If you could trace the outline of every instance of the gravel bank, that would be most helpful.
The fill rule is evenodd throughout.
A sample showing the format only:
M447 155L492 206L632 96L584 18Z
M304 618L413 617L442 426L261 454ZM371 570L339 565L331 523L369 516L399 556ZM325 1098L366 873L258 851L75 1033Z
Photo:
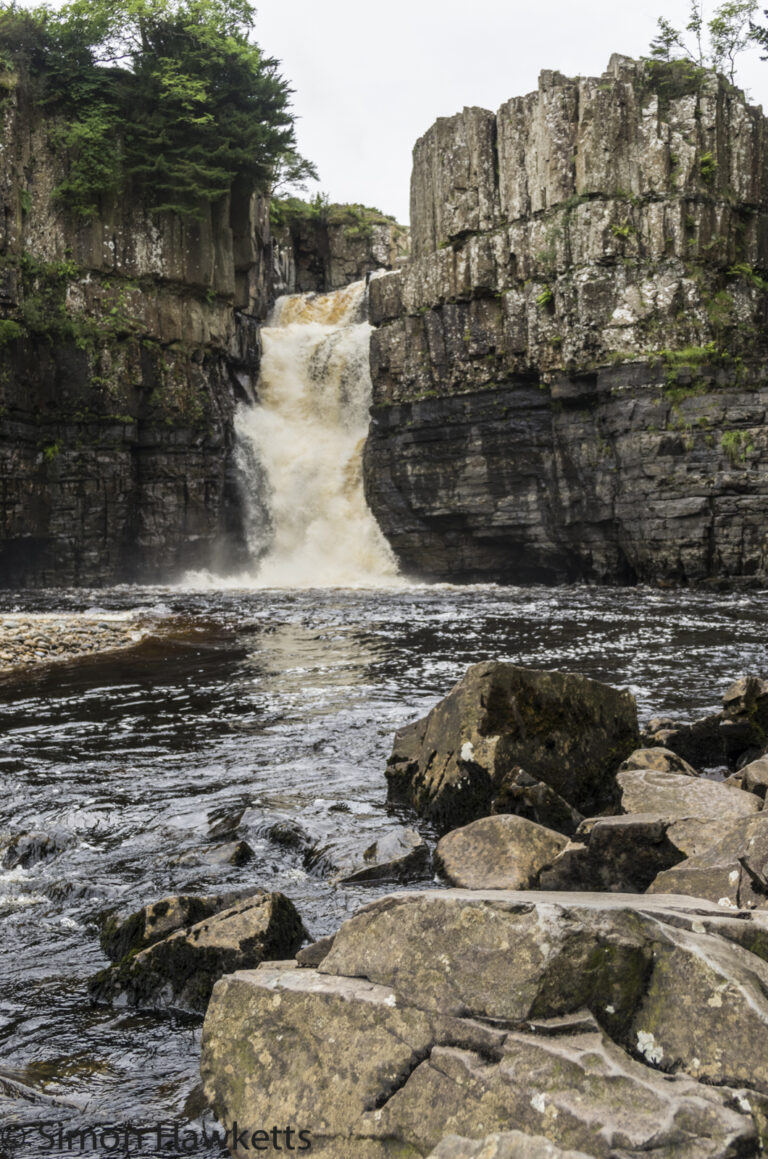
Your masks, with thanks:
M85 656L117 651L135 646L146 636L147 629L139 623L133 613L101 614L87 613L50 614L8 613L0 615L0 673L33 666L81 658Z

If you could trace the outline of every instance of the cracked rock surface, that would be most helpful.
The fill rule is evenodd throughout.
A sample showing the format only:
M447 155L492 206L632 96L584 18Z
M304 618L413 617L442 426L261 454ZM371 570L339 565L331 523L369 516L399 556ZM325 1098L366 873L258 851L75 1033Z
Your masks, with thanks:
M728 913L716 905L680 896L451 890L399 893L370 904L343 925L318 969L266 967L225 977L215 987L203 1030L202 1073L207 1096L225 1122L260 1123L270 1116L311 1129L314 1153L333 1159L429 1156L437 1147L440 1159L483 1156L487 1137L517 1131L537 1139L539 1151L515 1152L513 1140L486 1142L494 1159L523 1154L549 1156L541 1141L601 1159L648 1155L662 1159L726 1159L758 1155L768 1102L768 920L759 912ZM463 1150L450 1135L469 1140L473 1149Z
M493 812L516 812L525 806L507 791L510 775L517 777L522 767L536 781L544 783L582 815L610 805L615 795L614 773L620 762L637 748L639 740L636 705L631 694L578 675L523 668L502 662L485 662L471 666L460 682L427 716L397 732L387 771L390 798L407 802L445 831ZM574 830L570 816L563 825L569 833Z

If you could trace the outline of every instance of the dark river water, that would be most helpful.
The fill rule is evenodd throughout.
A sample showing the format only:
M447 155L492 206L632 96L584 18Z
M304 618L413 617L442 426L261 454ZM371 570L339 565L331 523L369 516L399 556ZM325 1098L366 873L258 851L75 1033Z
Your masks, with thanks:
M384 769L396 728L428 710L472 663L489 658L578 672L633 691L643 720L660 712L690 718L716 708L726 685L745 672L767 670L768 595L664 592L640 589L453 587L407 588L389 591L205 591L125 587L96 592L0 593L0 611L132 610L154 631L133 651L0 679L0 844L26 830L58 833L63 847L56 856L29 868L0 872L0 1113L7 1155L73 1154L33 1143L13 1144L8 1125L63 1120L76 1124L181 1122L194 1117L201 1020L91 1005L86 980L107 963L98 946L98 916L113 907L131 908L172 893L258 886L282 890L296 903L312 936L321 936L385 887L337 886L304 870L300 856L263 836L269 822L288 817L321 834L377 837L410 816L387 808ZM247 837L257 858L242 869L199 862L196 856L213 842L211 827L249 807Z

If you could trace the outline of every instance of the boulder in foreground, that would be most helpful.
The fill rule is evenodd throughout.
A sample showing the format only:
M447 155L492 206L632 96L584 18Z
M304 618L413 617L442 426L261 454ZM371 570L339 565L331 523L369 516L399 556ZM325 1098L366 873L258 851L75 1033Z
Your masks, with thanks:
M452 691L424 718L402 729L397 735L387 769L390 798L404 800L445 832L491 813L503 799L504 780L516 769L547 785L582 815L595 814L612 804L614 789L613 775L621 762L640 746L635 699L629 694L577 675L528 669L501 662L486 662L472 666ZM506 797L508 812L516 810Z
M660 874L649 888L648 893L678 893L715 902L723 907L737 909L744 907L762 909L768 907L768 814L763 812L758 815L729 820L724 833L716 843Z
M343 925L318 969L265 967L224 978L217 984L206 1016L201 1065L206 1095L225 1124L284 1120L312 1129L313 1153L327 1159L416 1159L448 1145L447 1134L478 1142L514 1130L599 1159L642 1154L657 1159L726 1159L759 1155L759 1128L768 1105L768 940L764 915L744 912L736 918L713 905L677 897L449 890L398 894L373 903Z
M109 913L103 923L100 936L100 945L105 954L116 964L132 952L138 952L167 937L173 932L196 924L232 906L246 897L261 891L255 889L209 895L172 895L146 905L131 913Z

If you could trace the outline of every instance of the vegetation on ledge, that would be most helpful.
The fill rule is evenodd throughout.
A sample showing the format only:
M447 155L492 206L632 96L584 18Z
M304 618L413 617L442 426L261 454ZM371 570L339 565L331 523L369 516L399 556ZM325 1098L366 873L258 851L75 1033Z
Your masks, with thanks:
M183 215L199 215L203 203L216 201L236 184L267 193L285 173L293 182L314 174L314 167L297 155L289 85L278 71L279 61L266 56L251 39L256 11L247 0L72 0L57 12L43 6L25 10L14 1L0 12L0 91L11 92L18 80L29 85L33 100L46 116L55 117L54 144L66 160L66 176L55 193L69 208L86 217L98 213L101 200L127 193L140 197L152 211L174 211Z
M274 229L286 228L294 234L306 229L342 226L347 237L370 237L374 226L382 224L393 226L402 233L406 232L405 227L397 225L394 218L373 207L369 207L356 203L330 203L326 195L319 194L308 201L292 196L272 199L270 209L270 220Z

